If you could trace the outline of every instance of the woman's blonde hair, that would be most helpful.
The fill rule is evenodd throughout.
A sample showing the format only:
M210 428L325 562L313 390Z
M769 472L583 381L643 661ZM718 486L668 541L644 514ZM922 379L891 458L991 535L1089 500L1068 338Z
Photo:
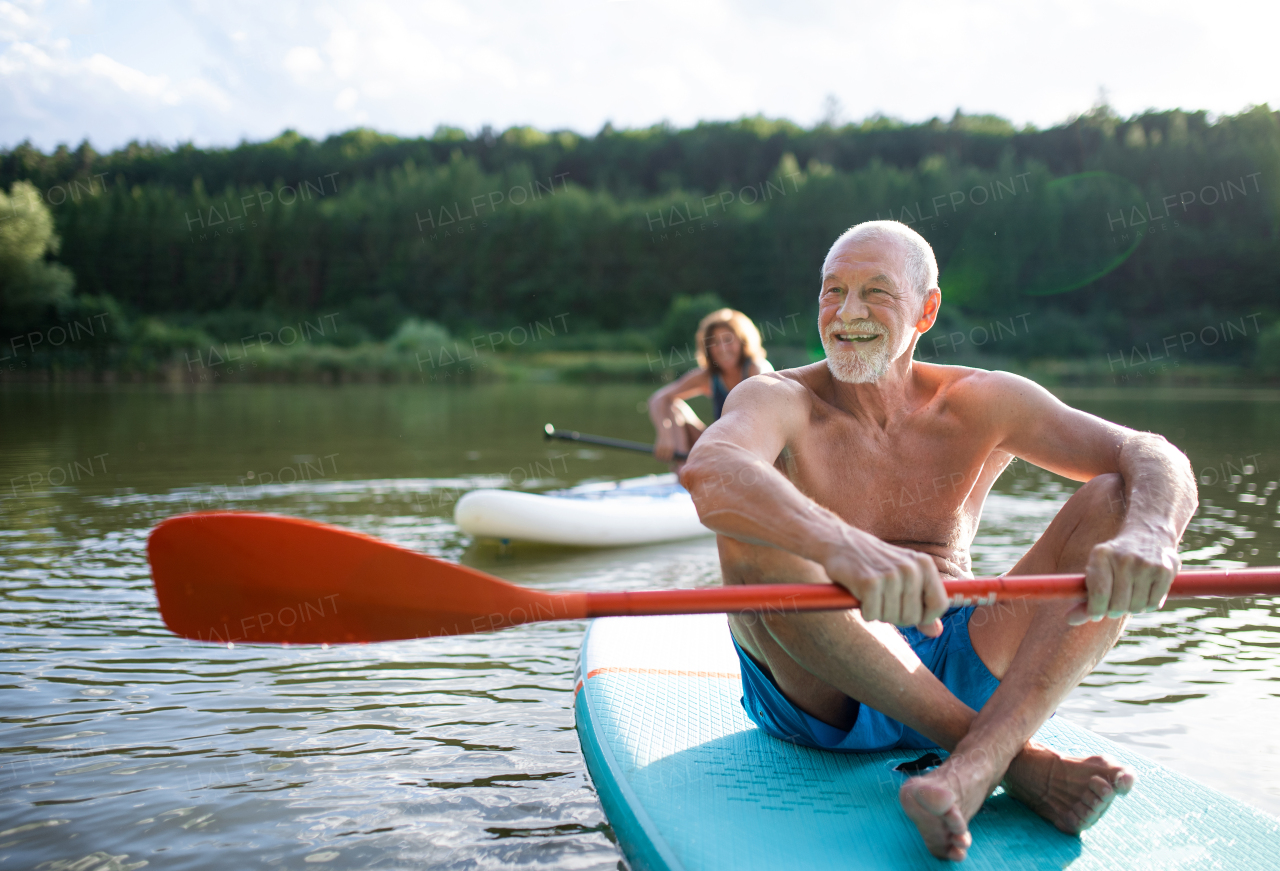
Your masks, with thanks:
M696 355L698 364L702 368L717 372L719 368L709 350L713 331L718 327L727 328L736 336L742 347L742 355L739 362L742 366L749 360L764 360L767 355L763 347L759 331L749 317L741 312L728 308L723 308L706 315L699 323L696 334Z

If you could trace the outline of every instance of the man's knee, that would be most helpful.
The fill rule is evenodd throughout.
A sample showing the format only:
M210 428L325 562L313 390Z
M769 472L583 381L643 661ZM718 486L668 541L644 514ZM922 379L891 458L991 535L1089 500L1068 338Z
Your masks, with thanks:
M779 603L779 605L755 612L760 624L774 638L780 642L784 643L797 637L812 634L813 624L823 622L824 612L816 612L817 620L813 619L815 612L805 612L786 607L786 603Z
M1117 473L1107 473L1096 477L1082 485L1071 500L1073 510L1077 511L1074 535L1084 535L1095 542L1112 538L1122 526L1127 509L1123 477Z
M1081 498L1090 503L1090 511L1099 510L1122 519L1127 509L1123 477L1118 473L1106 473L1095 477L1080 487L1075 497Z

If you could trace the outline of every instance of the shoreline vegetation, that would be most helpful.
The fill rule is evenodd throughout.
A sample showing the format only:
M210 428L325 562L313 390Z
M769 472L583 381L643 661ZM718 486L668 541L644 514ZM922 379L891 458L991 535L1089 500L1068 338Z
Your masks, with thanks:
M1280 377L1280 115L1265 105L1228 117L1170 109L1123 118L1103 106L1044 131L983 115L907 124L886 118L808 128L765 118L597 132L438 129L431 137L400 138L361 128L316 142L289 130L269 141L217 149L137 143L100 155L88 143L44 153L27 143L0 152L0 381L315 382L477 383L487 381L662 382L695 366L689 343L701 315L727 304L754 318L776 368L802 365L821 357L815 322L816 271L832 239L858 221L892 218L920 231L937 251L943 302L937 326L920 341L916 359L1013 370L1049 386L1227 386L1276 384Z
M665 384L696 365L687 347L666 350L536 350L520 353L482 353L455 355L452 345L444 348L446 359L427 364L425 354L388 343L364 343L351 346L313 345L295 349L235 348L222 342L209 357L208 348L184 352L165 360L116 368L79 361L34 357L0 362L0 384L113 383L163 383L174 386L210 387L222 384L259 383L336 384L384 383L441 386L507 382L618 383ZM1110 387L1119 389L1280 387L1280 377L1254 367L1219 363L1197 363L1175 358L1140 362L1127 357L1123 366L1118 360L1021 360L974 353L924 361L1012 371L1047 387ZM775 369L793 368L821 359L821 352L797 346L778 346L767 349ZM923 360L918 347L916 360Z

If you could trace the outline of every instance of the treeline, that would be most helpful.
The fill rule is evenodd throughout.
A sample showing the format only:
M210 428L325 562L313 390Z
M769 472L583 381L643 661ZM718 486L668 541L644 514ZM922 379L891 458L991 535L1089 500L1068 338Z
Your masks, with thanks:
M1046 130L1018 129L997 116L963 116L912 125L881 117L837 127L822 124L808 130L785 120L747 118L731 122L704 122L684 130L661 125L639 130L616 130L608 124L595 136L517 126L500 133L486 128L473 137L456 128L440 127L431 138L401 138L359 128L318 142L289 131L266 143L245 143L230 149L201 149L189 144L172 148L136 142L109 154L98 154L87 141L73 149L63 145L48 155L25 143L0 154L0 186L26 179L45 190L74 178L123 176L130 185L158 184L186 192L198 177L208 190L259 186L338 173L345 182L369 178L409 163L422 169L470 158L483 173L498 174L522 164L532 177L567 175L574 185L630 198L676 190L709 191L755 183L770 175L786 153L805 167L811 160L847 173L876 163L910 171L930 156L943 155L955 164L993 171L1009 160L1018 165L1035 160L1056 176L1074 173L1105 164L1140 185L1166 175L1171 166L1151 167L1150 152L1165 150L1192 159L1267 144L1267 129L1275 126L1274 114L1266 108L1212 122L1206 112L1150 112L1125 121L1104 106L1067 124Z
M152 358L209 341L232 341L307 316L336 313L340 328L325 340L348 344L389 339L407 322L433 321L459 336L566 315L560 347L608 345L600 334L628 331L630 346L668 342L674 315L693 299L727 302L760 318L813 322L818 268L833 237L858 220L892 217L920 230L939 253L947 335L972 335L971 347L1019 358L1101 356L1249 317L1246 335L1180 342L1187 359L1249 361L1280 311L1280 114L1265 107L1211 121L1204 113L1159 112L1121 120L1104 107L1052 130L1017 130L999 118L962 116L910 126L878 118L856 125L807 129L759 118L678 129L603 130L593 137L520 128L471 136L444 128L429 139L401 139L358 130L316 142L289 132L269 142L224 149L138 145L100 156L86 144L45 154L25 144L0 155L0 179L8 191L0 213L0 328L6 336L37 331L76 316L110 311L119 336L146 346ZM1024 327L980 344L975 328L1016 319ZM51 215L43 249L32 255L35 234L9 232L39 222ZM794 344L817 344L808 326Z

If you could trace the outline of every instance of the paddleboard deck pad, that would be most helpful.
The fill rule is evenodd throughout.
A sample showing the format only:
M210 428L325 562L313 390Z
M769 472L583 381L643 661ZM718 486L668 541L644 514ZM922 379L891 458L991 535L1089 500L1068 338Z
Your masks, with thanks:
M833 753L790 744L761 733L742 711L739 665L723 614L694 616L597 619L590 626L582 647L575 687L575 717L587 767L608 818L633 870L670 869L737 871L799 869L914 869L946 866L931 856L898 803L897 791L908 775L895 769L917 763L928 751L908 750L863 754ZM1106 754L1135 768L1139 780L1131 794L1117 798L1104 818L1078 838L1063 833L999 789L971 821L974 844L961 868L976 871L1049 868L1170 871L1174 869L1280 869L1280 821L1055 716L1037 734L1036 739L1070 755Z
M455 523L466 533L476 538L582 547L614 547L672 541L714 534L700 523L692 499L671 473L613 482L587 484L565 490L537 494L510 490L482 489L463 494L455 508Z

